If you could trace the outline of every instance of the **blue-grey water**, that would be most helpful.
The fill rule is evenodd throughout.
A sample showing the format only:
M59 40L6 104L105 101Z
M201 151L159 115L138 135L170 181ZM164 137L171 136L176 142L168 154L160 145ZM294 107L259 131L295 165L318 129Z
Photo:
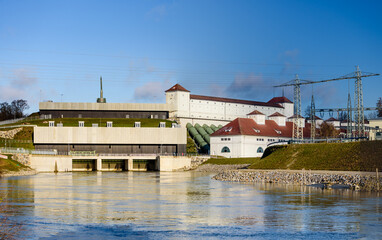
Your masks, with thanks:
M194 172L102 172L84 173L39 174L34 176L0 178L0 193L3 199L0 208L0 232L8 231L17 239L180 239L335 239L382 239L382 200L377 193L365 193L348 190L324 190L308 187L268 184L247 184L215 181L210 174ZM18 224L17 231L8 228Z

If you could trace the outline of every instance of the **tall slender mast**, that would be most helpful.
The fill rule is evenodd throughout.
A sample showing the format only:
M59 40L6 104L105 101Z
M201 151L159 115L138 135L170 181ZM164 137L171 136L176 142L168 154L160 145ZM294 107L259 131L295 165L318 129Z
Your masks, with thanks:
M103 99L103 95L102 82L102 75L100 78L100 98Z

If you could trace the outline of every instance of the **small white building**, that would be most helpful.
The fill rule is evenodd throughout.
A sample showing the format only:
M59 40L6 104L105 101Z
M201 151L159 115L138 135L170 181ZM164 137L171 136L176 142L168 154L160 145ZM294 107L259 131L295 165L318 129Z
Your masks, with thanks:
M258 111L254 111L248 114L248 118L237 118L214 133L210 137L211 146L210 151L211 155L217 155L227 157L261 157L264 151L268 146L271 143L282 141L287 141L292 138L293 126L293 122L287 121L285 116L277 112L270 115L266 120L264 114ZM304 137L309 138L310 132L310 124L306 124L304 128Z

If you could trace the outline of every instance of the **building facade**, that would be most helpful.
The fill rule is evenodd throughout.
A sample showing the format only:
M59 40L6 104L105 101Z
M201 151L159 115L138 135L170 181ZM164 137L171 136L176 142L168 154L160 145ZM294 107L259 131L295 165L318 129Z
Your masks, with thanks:
M152 104L136 103L106 103L106 101L99 101L95 103L48 102L41 102L39 106L41 118L151 118L166 119L170 118L175 119L183 125L189 123L193 124L197 123L202 124L226 124L238 117L246 117L247 114L255 110L261 111L268 116L276 112L278 112L288 117L293 116L293 103L285 97L276 97L267 102L262 102L236 99L197 95L192 94L181 85L177 84L165 91L166 97L166 103L162 104L150 103Z
M55 149L59 152L82 151L93 151L104 154L157 154L180 155L186 155L187 132L185 128L179 127L168 128L163 127L154 128L150 127L71 127L55 126L53 125L49 127L34 127L34 142L35 148L39 150L50 149Z
M247 118L237 118L214 133L210 135L211 147L210 155L215 155L234 158L235 157L261 157L264 151L270 144L282 141L286 142L292 139L293 127L293 121L287 121L285 116L277 112L267 117L265 114L255 110L255 111L249 114ZM304 138L310 138L310 124L306 123L303 130Z

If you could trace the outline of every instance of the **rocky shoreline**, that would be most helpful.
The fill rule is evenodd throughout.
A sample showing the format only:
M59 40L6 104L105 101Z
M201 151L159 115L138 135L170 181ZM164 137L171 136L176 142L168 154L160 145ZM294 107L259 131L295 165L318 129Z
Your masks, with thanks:
M37 171L36 171L32 169L28 170L13 171L1 172L0 173L0 178L6 177L19 176L28 176L37 174Z
M244 164L226 165L207 164L204 164L199 166L193 171L201 172L205 172L220 173L225 171L241 169L247 168L250 164Z
M243 182L251 182L272 183L287 184L304 185L325 188L347 188L359 191L382 191L382 179L380 174L377 182L377 174L370 172L351 172L327 171L281 170L261 170L243 169L241 170L232 170L220 171L213 179L224 181Z

